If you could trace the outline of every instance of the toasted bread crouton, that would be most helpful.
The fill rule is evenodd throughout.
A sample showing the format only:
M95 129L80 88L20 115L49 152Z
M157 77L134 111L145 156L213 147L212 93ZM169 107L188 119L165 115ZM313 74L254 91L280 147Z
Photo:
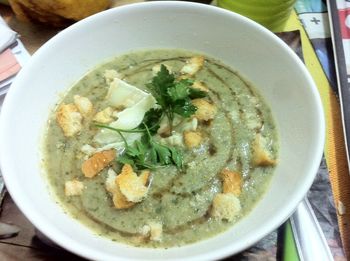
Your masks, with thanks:
M65 186L65 195L68 196L72 196L81 195L84 188L84 187L83 183L75 179L74 180L68 181L66 181Z
M258 166L272 166L276 165L277 161L272 157L271 153L267 150L266 145L265 146L266 140L260 135L262 134L257 134L252 144L252 161L253 165Z
M150 175L150 171L148 170L145 170L141 171L141 173L139 177L143 185L146 185L149 179Z
M83 173L85 177L91 178L95 176L102 170L109 165L112 160L116 158L116 153L114 149L110 149L112 150L107 150L95 153L95 154L85 161L83 163L81 168Z
M94 116L93 120L100 123L109 123L113 121L115 119L111 116L113 116L113 111L114 111L112 107L108 107L99 112Z
M150 235L151 229L149 225L145 225L141 228L140 232L142 235L146 237Z
M133 202L129 202L122 193L121 193L116 181L117 174L115 172L112 168L109 168L107 174L107 178L105 183L106 189L108 192L112 193L112 198L115 208L120 209L124 209L132 207L132 206L136 204Z
M241 194L242 184L242 178L240 174L234 171L231 171L227 169L225 169L221 171L220 176L223 182L223 193L232 193L236 196L238 196Z
M161 223L157 222L151 222L149 223L150 231L150 240L155 241L160 241L162 240L162 236L163 228Z
M193 85L191 86L195 89L197 89L204 92L209 92L209 89L208 88L203 82L199 81L194 81Z
M192 148L196 147L200 144L202 140L202 136L200 132L192 131L186 131L183 133L184 141L184 142L187 147L188 148Z
M73 100L74 98L74 103L78 109L81 114L85 117L89 116L93 111L93 106L91 102L88 98L77 95L74 95Z
M56 113L56 120L59 125L63 131L64 136L69 137L71 137L78 133L79 133L82 128L82 116L78 110L78 108L73 104L61 104Z
M239 200L234 194L230 193L219 193L214 197L210 214L211 214L212 217L219 219L231 221L238 215L241 209L240 201Z
M135 205L136 203L128 201L124 195L121 192L118 186L116 186L116 189L114 193L113 194L113 201L115 208L120 209L126 209L131 207Z
M210 120L214 118L217 112L217 110L216 106L210 103L204 99L200 98L198 99L196 99L192 100L192 104L197 107L197 108L196 112L194 116L200 121L206 121Z
M205 60L203 56L195 56L188 60L184 66L182 68L180 72L183 74L187 74L191 75L191 76L195 74L203 67L204 63Z
M163 228L161 223L157 222L149 222L148 224L143 226L140 231L141 235L145 238L148 238L153 241L161 241L162 237Z
M115 193L116 189L117 189L116 178L117 175L115 171L111 168L109 168L107 172L107 177L105 183L106 190L111 193Z
M115 185L114 186L108 185L109 187L110 190L111 188L113 195L113 200L114 206L118 209L124 209L129 208L135 205L137 203L129 201L128 200L120 190L118 183L118 182L115 177L114 183ZM144 185L146 185L148 180L149 175L149 171L146 171L141 174L139 178ZM111 182L110 181L106 181L106 188L107 186L107 182Z
M134 202L138 202L142 201L145 196L146 196L148 191L148 187L146 186L150 173L150 172L146 170L142 172L140 176L137 176L137 175L129 164L125 164L122 169L121 173L117 176L116 181L117 185L119 188L121 192L126 198L129 201Z

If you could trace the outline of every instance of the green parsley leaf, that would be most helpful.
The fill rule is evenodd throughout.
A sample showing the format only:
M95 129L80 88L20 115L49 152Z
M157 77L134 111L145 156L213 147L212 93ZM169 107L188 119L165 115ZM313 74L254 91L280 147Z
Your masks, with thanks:
M181 151L173 147L166 146L155 141L152 136L156 134L160 126L161 120L165 115L168 119L171 131L172 129L172 124L175 113L183 117L188 118L196 112L197 108L192 104L191 99L206 97L206 92L193 88L193 80L189 79L175 80L175 75L169 72L166 67L162 64L160 70L150 83L146 85L149 90L156 100L160 108L154 108L147 111L140 125L134 129L130 130L123 130L114 128L107 125L96 125L97 127L104 128L116 131L121 137L125 144L125 152L117 158L117 161L123 164L131 164L134 168L143 169L147 168L152 169L162 166L173 164L178 168L182 168L183 164L183 157ZM135 141L132 145L128 144L122 132L135 133L143 133L140 141Z
M147 146L145 144L138 140L136 140L135 143L134 143L139 153L138 155L142 155L146 154L147 150Z
M182 153L175 148L173 147L168 148L170 149L171 153L171 157L173 162L177 167L178 168L182 168L183 166L183 158Z
M153 169L164 166L168 165L173 164L180 168L182 167L182 156L181 152L174 148L163 145L155 141L151 135L151 133L147 125L143 123L144 129L143 128L144 135L142 135L141 140L136 140L132 145L128 144L122 132L131 132L132 130L125 130L118 129L103 125L95 125L101 128L105 128L116 131L120 135L123 140L125 144L125 150L122 154L117 157L117 162L124 164L129 164L135 169ZM136 132L140 132L141 130L143 130L139 128L134 130Z
M153 76L152 82L146 85L151 92L152 94L155 98L157 102L162 108L166 107L170 100L167 91L170 88L174 85L175 78L173 74L170 74L166 67L162 64L160 70L154 78Z
M176 81L174 75L170 73L164 65L161 65L161 69L157 74L147 86L150 91L155 98L157 102L160 106L164 114L168 119L170 126L170 130L172 130L172 124L175 113L183 117L188 118L196 112L197 108L192 104L191 99L197 98L201 98L206 96L206 92L193 88L192 89L193 80L189 79L181 79L180 81Z
M152 108L146 112L142 122L141 123L137 128L140 129L144 129L144 125L147 125L149 130L151 134L155 134L156 133L160 126L159 124L161 119L162 119L163 114L163 110L159 108L155 109L156 108Z
M122 164L128 164L132 166L133 167L135 167L135 164L133 158L126 154L122 155L121 155L117 158L117 162L121 163Z
M157 152L154 147L151 147L149 150L148 154L148 158L151 163L153 164L157 164L158 160Z
M140 156L140 154L139 150L135 147L128 146L126 154L132 157L137 157L139 154Z
M168 94L173 102L177 102L176 101L185 99L189 96L190 92L190 86L192 86L193 82L192 80L187 79L183 79L178 82L175 83L174 86L168 89Z
M206 97L207 95L208 94L204 91L194 88L190 88L189 91L189 96L191 99L202 98Z
M171 153L169 148L165 146L160 144L153 141L152 144L153 147L157 154L157 156L158 160L161 165L168 165L172 162L171 159Z
M173 111L183 117L188 118L196 112L197 108L197 107L192 104L190 99L185 99L187 100L182 100L173 106Z

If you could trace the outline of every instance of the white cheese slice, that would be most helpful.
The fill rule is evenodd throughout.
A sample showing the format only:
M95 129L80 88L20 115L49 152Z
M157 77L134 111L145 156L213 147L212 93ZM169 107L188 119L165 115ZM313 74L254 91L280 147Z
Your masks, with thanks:
M129 130L137 127L142 121L146 112L150 109L156 106L156 102L153 96L148 93L143 99L133 106L122 111L117 113L117 120L109 124L109 126L115 128L125 130ZM120 144L124 146L123 140L121 138L119 134L115 131L107 129L102 129L95 135L94 140L101 145L113 143L119 148ZM140 138L140 133L123 133L123 135L126 139L128 143L132 144L135 140Z
M150 109L156 106L156 101L152 95L143 91L132 85L118 78L114 78L114 80L110 83L110 87L106 98L110 106L117 107L124 107L125 109L112 115L118 119L115 121L110 123L109 126L118 129L129 130L137 127L142 121L146 112ZM94 136L94 141L105 147L106 145L110 145L118 150L124 147L124 143L119 134L115 131L107 129L102 129ZM126 139L128 143L132 144L135 140L139 139L141 135L138 133L123 133L123 135Z
M149 94L126 82L118 78L114 78L114 79L110 84L110 85L106 98L110 106L115 107L123 107L127 108L133 106L144 98Z
M117 137L113 137L116 139L115 142L109 143L104 145L100 148L96 149L97 152L111 149L115 149L117 152L119 154L123 152L125 148L125 144L123 140L121 138L118 133L114 132L119 136ZM129 145L132 145L136 140L140 140L142 135L141 133L124 133L123 135Z
M107 129L102 129L94 136L94 141L103 146L103 150L114 148L118 150L119 150L125 147L123 140L119 134L115 131ZM140 139L142 134L138 133L122 133L128 144L133 144L134 141Z
M147 96L143 98L143 99L133 106L125 109L122 111L117 113L116 115L118 118L116 121L111 123L110 126L116 128L127 130L129 130L137 127L142 121L146 112L150 109L156 106L156 101L152 95L148 94Z

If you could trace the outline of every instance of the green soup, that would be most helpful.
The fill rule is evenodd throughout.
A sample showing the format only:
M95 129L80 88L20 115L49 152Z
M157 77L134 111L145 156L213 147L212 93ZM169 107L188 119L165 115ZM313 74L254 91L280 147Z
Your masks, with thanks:
M89 179L82 174L81 167L84 160L81 150L82 145L88 144L98 147L93 138L99 130L91 121L83 120L83 130L73 138L66 138L55 119L55 112L50 118L45 139L45 166L50 185L59 202L67 212L90 228L97 234L111 239L111 240L144 247L173 247L191 243L214 236L232 227L235 223L248 214L267 189L274 170L274 166L257 166L252 163L252 145L257 134L261 135L266 142L265 147L273 158L277 158L278 150L277 131L269 108L257 90L246 82L234 71L216 60L206 56L203 68L196 73L193 78L204 83L209 90L207 99L217 107L217 114L211 122L197 125L205 138L200 146L192 149L179 146L184 156L184 169L180 171L173 165L151 170L151 184L146 198L129 209L115 209L111 197L104 187L107 175L107 168L103 169L96 177ZM175 73L179 72L189 58L197 55L186 50L160 50L138 51L117 57L108 62L97 67L80 79L65 95L62 102L71 103L75 94L89 98L97 112L106 107L105 98L108 91L108 85L103 75L106 70L112 69L123 75L125 81L139 88L147 91L146 84L150 82L153 76L152 68L156 65L165 64ZM241 193L238 197L241 205L241 212L231 221L213 218L210 214L211 205L216 194L222 192L222 181L219 174L225 168L238 172L242 177ZM161 241L143 240L141 233L142 227L150 221L161 223L163 228ZM76 178L84 184L83 194L76 196L65 196L65 182ZM119 174L121 166L113 160L111 167Z

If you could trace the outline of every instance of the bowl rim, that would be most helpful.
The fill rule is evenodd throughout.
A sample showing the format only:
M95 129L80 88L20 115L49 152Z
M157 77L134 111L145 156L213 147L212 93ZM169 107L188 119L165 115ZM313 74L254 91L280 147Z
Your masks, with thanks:
M188 259L193 260L209 260L223 258L239 252L254 244L269 233L279 227L292 214L311 186L317 172L322 157L325 138L325 122L323 109L321 99L317 88L310 74L303 63L293 51L279 38L274 34L262 26L247 18L235 13L215 6L192 2L160 1L150 2L134 3L114 8L98 13L73 24L53 37L42 46L37 51L31 58L28 63L17 76L4 100L2 111L0 118L0 144L6 144L6 133L11 133L7 130L6 119L10 117L10 109L15 100L15 96L17 89L17 79L21 78L22 71L30 70L31 64L36 62L37 58L45 51L50 48L51 44L69 32L73 31L88 22L109 13L131 10L137 8L150 7L154 6L167 8L172 7L183 7L194 8L209 11L213 11L218 14L223 14L233 16L240 20L251 25L264 32L266 36L278 43L302 70L310 87L310 91L313 95L317 109L318 137L318 141L315 150L317 152L312 163L310 163L309 172L303 183L303 187L299 188L299 192L296 197L292 198L288 204L291 207L286 207L281 210L267 222L264 227L258 228L254 236L252 236L238 247L234 248L229 244L217 250L195 256ZM29 220L32 224L56 243L69 251L85 258L100 259L99 252L81 247L84 245L78 243L70 238L68 234L58 233L53 229L47 229L47 223L41 221L45 219L39 214L31 210L31 207L22 203L21 199L24 195L16 191L16 186L11 176L11 168L8 159L11 158L5 151L2 145L0 156L0 164L6 186L11 196L16 204Z

